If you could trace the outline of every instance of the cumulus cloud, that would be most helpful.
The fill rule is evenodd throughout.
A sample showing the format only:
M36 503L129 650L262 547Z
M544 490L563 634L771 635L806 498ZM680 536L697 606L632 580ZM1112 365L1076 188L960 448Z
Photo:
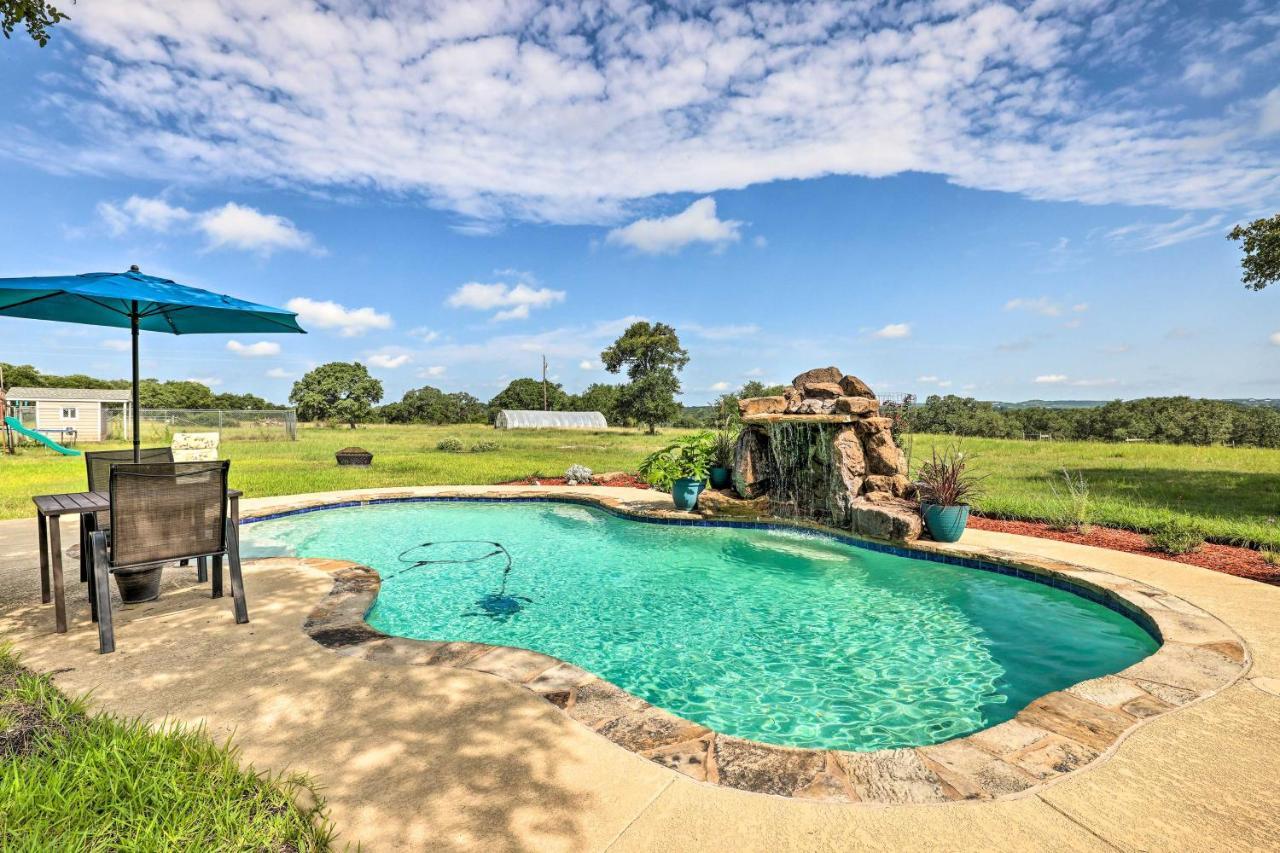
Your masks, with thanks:
M448 297L445 303L451 307L485 311L500 309L491 318L496 321L527 318L532 308L542 308L565 300L565 291L533 287L523 282L512 285L500 282L492 283L469 282L462 285Z
M179 228L204 235L207 250L230 248L266 254L283 249L321 252L310 235L298 229L289 219L232 202L201 212L173 205L161 198L147 198L134 195L122 202L100 202L96 210L112 236L121 236L131 230L140 229L167 234Z
M411 355L401 353L396 354L388 353L376 353L368 356L368 363L375 367L385 369L393 369L398 368L412 361Z
M269 369L266 373L266 377L274 379L291 379L296 375L284 368L276 367Z
M709 390L713 392L725 392L731 389L731 383L724 381L717 381L709 386Z
M218 377L188 377L182 381L185 381L198 383L210 388L214 388L223 385L223 380Z
M718 249L740 239L741 221L718 219L715 199L708 197L693 202L682 212L663 218L644 218L608 232L607 242L627 246L648 254L659 254L673 252L693 243L706 243Z
M277 355L282 351L279 343L267 341L261 341L249 344L245 344L233 339L226 342L226 349L231 352L243 357L264 357Z
M1158 61L1222 17L1211 3L1162 16L1154 5L1110 0L1008 4L944 1L903 4L710 0L701 4L509 2L205 4L196 15L169 0L82 4L71 25L84 55L75 71L46 82L63 118L47 131L0 127L0 150L31 163L92 173L210 181L245 180L319 188L373 188L415 195L458 214L474 230L508 217L537 221L617 223L634 211L633 201L683 192L703 194L770 181L838 174L877 177L912 171L940 174L956 184L1060 201L1164 205L1188 210L1263 205L1280 187L1276 162L1256 133L1264 107L1241 96L1184 116L1145 96ZM1278 23L1261 12L1248 18L1246 44L1229 52L1235 62L1263 68ZM1185 53L1220 63L1209 48ZM1188 68L1193 83L1206 74Z
M600 366L598 362L594 362L588 359L584 359L579 362L579 369L585 371L590 371L598 369Z
M880 339L898 339L910 337L911 332L911 324L907 323L892 323L882 327L874 332L873 337Z
M286 302L286 307L297 314L301 325L305 328L336 329L344 337L356 337L374 329L389 329L392 324L390 316L376 311L370 307L351 309L332 301L318 301L303 297L296 297Z

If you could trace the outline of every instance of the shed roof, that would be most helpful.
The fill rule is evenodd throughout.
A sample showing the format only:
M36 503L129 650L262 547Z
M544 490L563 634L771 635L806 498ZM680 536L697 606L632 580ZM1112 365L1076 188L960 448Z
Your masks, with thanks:
M7 396L10 401L26 400L37 401L47 400L52 401L119 402L129 402L131 395L130 390L102 389L45 388L15 386L8 389Z

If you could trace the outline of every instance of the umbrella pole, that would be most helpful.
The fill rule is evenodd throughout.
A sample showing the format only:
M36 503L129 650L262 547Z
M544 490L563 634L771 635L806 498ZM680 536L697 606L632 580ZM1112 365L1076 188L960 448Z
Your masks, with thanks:
M140 434L139 381L139 326L138 303L134 300L131 304L132 369L132 440L134 463L140 463Z

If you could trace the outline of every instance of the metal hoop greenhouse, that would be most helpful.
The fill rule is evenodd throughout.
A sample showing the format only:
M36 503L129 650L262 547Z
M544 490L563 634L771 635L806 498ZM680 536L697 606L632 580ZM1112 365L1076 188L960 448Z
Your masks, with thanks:
M495 429L574 429L595 430L606 429L608 425L603 414L598 412L541 411L534 410L500 410L494 421Z

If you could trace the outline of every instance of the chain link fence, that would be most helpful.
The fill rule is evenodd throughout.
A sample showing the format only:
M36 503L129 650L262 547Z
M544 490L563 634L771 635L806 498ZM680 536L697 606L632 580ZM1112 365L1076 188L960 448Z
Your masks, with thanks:
M174 434L181 432L218 432L222 441L273 441L297 439L297 423L296 410L215 410L193 409L142 409L140 413L142 441L168 444ZM113 439L130 440L131 426L121 407L109 415L108 436Z

